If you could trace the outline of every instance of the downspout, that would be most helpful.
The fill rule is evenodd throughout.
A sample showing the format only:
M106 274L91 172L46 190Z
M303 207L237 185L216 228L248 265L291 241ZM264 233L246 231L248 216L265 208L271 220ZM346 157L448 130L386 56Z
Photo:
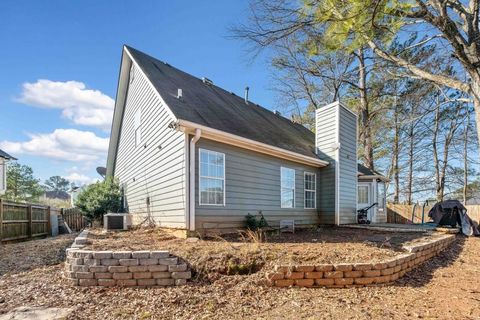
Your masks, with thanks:
M196 142L200 139L202 131L199 128L195 129L195 134L190 141L190 157L189 164L190 166L189 173L190 171L189 178L189 230L194 232L195 228L195 146Z

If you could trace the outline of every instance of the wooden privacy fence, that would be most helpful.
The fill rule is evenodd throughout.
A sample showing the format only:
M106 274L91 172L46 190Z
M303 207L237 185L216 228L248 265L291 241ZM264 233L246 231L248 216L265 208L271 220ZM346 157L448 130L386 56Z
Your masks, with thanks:
M61 210L61 214L65 223L69 226L72 231L80 231L86 227L88 223L88 222L83 213L77 208L67 208L69 209L62 208Z
M0 241L8 241L25 239L29 239L41 236L46 236L51 233L50 220L50 216L51 208L47 206L36 205L32 204L23 204L8 202L0 199Z
M422 205L416 205L388 204L387 209L387 223L399 223L403 224L412 223L412 212L413 214L413 223L422 223ZM477 222L480 222L480 205L466 205L467 212L471 219ZM430 218L428 217L428 213L432 206L425 206L424 211L424 222L430 221Z

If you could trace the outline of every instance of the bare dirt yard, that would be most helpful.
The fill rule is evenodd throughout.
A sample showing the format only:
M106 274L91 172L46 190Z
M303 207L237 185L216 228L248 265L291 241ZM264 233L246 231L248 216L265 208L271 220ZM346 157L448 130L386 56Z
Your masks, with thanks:
M459 236L454 244L438 256L427 262L390 286L341 289L321 289L274 288L263 285L264 274L259 272L248 275L226 275L220 270L209 271L216 276L208 276L197 279L186 286L178 287L147 289L117 288L71 288L62 276L63 266L59 253L69 245L71 238L63 237L1 246L0 264L3 274L0 278L0 319L19 306L68 309L67 319L298 319L465 319L480 319L480 284L477 280L480 269L480 239ZM335 261L348 256L348 251L354 251L355 259L364 258L379 259L383 254L390 255L403 243L417 240L420 235L383 233L362 231L324 229L321 237L305 234L303 240L297 243L285 236L267 238L269 251L273 251L273 261L278 258L283 245L292 257L295 248L317 246L320 261ZM212 247L211 261L224 261L218 257L225 250L240 251L226 248L245 245L241 238L204 240L193 243L171 238L161 232L150 231L150 244L157 249L155 242L168 245L167 249L186 258L188 254L194 255L196 245L199 256L206 253L208 245ZM99 234L93 246L128 249L137 249L140 243L135 240L128 242L126 234L118 233L116 239L108 239ZM20 261L30 261L32 254L42 257L24 269ZM136 231L139 238L148 236L149 232ZM322 251L335 251L334 255ZM208 273L205 268L198 273ZM17 260L14 264L4 261Z

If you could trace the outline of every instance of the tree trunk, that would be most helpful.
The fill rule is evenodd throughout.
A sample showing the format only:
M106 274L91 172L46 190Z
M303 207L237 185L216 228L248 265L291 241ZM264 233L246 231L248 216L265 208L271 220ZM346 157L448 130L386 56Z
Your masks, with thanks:
M364 152L364 162L365 166L374 171L373 151L373 147L370 123L369 105L368 100L368 95L366 81L367 75L363 48L358 49L359 73L359 78L360 104L360 139L363 146Z
M395 188L394 193L394 203L397 204L399 203L399 195L400 191L399 182L399 139L400 129L398 115L398 106L396 102L395 103L394 121L395 125L394 135L393 156L393 160L394 158L393 164L394 184Z
M476 77L472 77L472 87L473 95L472 93L474 108L475 114L475 118L477 137L479 143L479 147L480 147L480 76ZM480 153L480 149L479 148L479 153Z
M410 125L409 132L409 140L408 161L408 172L407 193L407 200L409 205L413 204L412 203L412 198L413 176L413 169L414 147L414 126L413 121Z
M464 168L463 195L463 202L465 206L467 202L468 184L468 138L470 123L470 113L468 105L467 106L467 122L465 126L464 137L464 145L463 156Z
M440 115L440 103L437 99L437 104L435 114L435 118L433 134L432 141L432 148L434 160L435 176L435 182L436 200L438 201L442 201L439 196L440 182L440 172L438 155L437 142L437 138L439 129Z

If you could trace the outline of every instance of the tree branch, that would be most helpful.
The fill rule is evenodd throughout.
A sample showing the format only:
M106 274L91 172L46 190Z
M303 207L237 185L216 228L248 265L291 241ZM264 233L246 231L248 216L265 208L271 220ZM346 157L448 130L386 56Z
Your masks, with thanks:
M458 80L443 75L439 75L433 74L418 67L414 65L400 57L391 55L381 49L372 41L368 39L368 44L373 51L379 56L384 59L394 63L406 69L413 74L422 78L423 79L431 81L435 83L459 90L471 94L471 87L467 84Z

